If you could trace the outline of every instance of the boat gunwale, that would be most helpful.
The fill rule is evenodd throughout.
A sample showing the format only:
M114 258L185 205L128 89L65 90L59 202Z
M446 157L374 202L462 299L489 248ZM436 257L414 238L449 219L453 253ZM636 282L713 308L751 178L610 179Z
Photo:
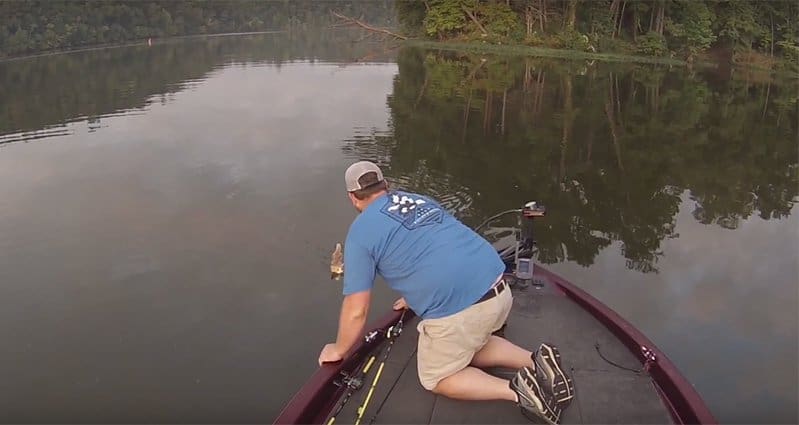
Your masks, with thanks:
M640 348L645 347L655 355L657 361L651 362L648 372L655 384L657 390L676 424L717 424L718 422L694 387L664 353L646 336L629 322L609 307L585 291L556 274L536 264L536 270L547 277L552 283L556 285L570 298L597 319L619 339L641 363L645 365L646 359Z
M386 339L386 329L398 323L401 317L405 320L411 320L415 315L410 309L402 316L402 311L391 310L376 321L374 326L366 334L376 332L375 337L368 341L364 338L360 339L358 343L345 354L342 361L334 363L326 363L319 367L295 394L285 406L273 423L278 424L304 424L308 423L321 424L332 410L338 400L343 394L347 387L335 385L336 380L342 377L342 373L352 374L356 370L363 359Z

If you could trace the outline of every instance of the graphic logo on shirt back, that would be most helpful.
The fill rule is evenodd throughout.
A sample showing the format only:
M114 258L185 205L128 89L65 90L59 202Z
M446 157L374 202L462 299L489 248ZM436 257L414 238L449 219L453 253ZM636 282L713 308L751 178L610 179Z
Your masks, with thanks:
M408 229L413 229L432 224L441 223L443 218L443 213L438 206L419 197L411 194L395 193L389 194L388 200L380 211L400 222Z

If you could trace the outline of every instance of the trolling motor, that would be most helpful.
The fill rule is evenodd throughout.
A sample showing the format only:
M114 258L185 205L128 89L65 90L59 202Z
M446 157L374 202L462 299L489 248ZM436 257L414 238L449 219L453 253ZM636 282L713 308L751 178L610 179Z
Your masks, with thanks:
M533 223L536 218L540 218L546 216L546 207L537 203L536 201L529 201L520 210L519 208L503 211L488 218L475 228L476 232L494 220L502 216L509 214L515 214L517 217L517 225L520 232L515 232L516 236L515 244L498 251L499 255L507 267L513 266L515 280L525 286L533 280L533 265L532 258L534 253L535 243L533 232Z
M535 201L530 201L524 205L522 210L523 216L528 217L526 218L542 217L546 215L546 206L540 205Z
M535 243L533 231L533 222L535 218L545 217L546 212L546 208L535 201L529 201L521 210L521 235L517 240L514 260L515 266L515 278L529 284L533 279L534 264L532 260L533 252Z

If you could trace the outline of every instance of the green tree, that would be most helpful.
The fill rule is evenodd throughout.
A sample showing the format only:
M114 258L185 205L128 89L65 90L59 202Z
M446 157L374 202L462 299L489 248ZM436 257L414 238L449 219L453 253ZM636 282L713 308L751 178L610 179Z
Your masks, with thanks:
M789 0L758 2L751 0L600 0L588 2L572 0L431 0L426 2L398 2L399 19L413 32L423 27L428 36L440 39L478 39L489 42L504 42L523 39L526 44L581 50L586 49L607 52L632 52L660 56L668 54L670 49L682 57L692 59L708 49L718 49L714 56L729 49L734 53L729 56L733 62L754 63L763 58L748 53L757 52L773 57L783 56L783 62L759 63L767 68L777 65L797 66L799 55L799 5Z
M673 17L668 18L666 24L667 31L675 38L678 46L686 50L690 58L707 49L715 41L716 37L713 33L712 27L715 16L705 3L689 0L677 0Z
M465 28L467 21L463 8L472 7L476 4L476 0L431 0L429 3L429 9L423 21L426 35L440 38L457 33Z
M720 12L718 30L719 37L727 43L737 49L742 49L751 50L754 44L763 34L764 28L758 24L758 7L753 2L745 0L727 0L719 5Z
M249 0L231 1L153 1L115 0L99 2L58 0L46 1L0 1L0 56L13 56L45 50L61 49L108 43L118 43L149 38L211 33L295 29L302 25L306 31L327 27L333 22L329 10L341 10L353 16L360 16L378 24L393 23L395 11L391 2L354 2L339 0L320 2L301 0L286 2Z

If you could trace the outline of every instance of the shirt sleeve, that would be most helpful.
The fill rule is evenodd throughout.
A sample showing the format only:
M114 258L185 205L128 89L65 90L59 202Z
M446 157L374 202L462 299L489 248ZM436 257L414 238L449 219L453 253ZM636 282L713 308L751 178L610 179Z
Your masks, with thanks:
M345 242L344 251L344 272L343 295L348 295L369 290L373 287L376 271L376 265L373 257L365 242L351 229Z

